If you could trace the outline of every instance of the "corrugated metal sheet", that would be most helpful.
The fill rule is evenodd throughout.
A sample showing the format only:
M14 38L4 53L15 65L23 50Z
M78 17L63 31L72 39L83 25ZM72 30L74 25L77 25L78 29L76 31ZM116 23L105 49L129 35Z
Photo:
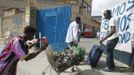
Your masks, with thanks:
M71 17L71 7L69 6L64 6L62 7L54 8L50 9L38 10L37 13L37 20L36 24L37 23L36 25L37 29L37 33L41 32L42 33L42 37L45 36L46 36L49 44L55 46L59 46L63 48L65 48L67 45L65 42L66 35L69 23L70 23Z

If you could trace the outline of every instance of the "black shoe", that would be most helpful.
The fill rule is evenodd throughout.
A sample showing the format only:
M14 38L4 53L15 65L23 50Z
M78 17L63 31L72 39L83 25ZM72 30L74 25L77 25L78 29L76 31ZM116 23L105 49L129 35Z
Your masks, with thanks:
M102 70L104 71L110 72L114 71L114 68L110 69L107 67Z

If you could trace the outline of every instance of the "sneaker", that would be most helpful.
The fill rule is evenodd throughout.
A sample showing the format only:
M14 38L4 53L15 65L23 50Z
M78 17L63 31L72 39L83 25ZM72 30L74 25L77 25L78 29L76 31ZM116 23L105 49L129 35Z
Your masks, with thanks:
M110 72L114 71L114 68L110 69L107 67L106 67L102 70L105 71Z

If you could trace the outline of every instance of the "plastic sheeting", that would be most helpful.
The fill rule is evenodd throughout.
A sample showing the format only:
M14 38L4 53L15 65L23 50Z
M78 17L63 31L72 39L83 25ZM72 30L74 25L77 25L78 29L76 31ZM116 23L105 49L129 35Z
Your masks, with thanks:
M40 31L41 33L41 37L46 36L47 38L48 43L55 46L55 44L60 46L63 48L67 47L67 44L65 42L66 35L68 27L70 22L71 16L71 7L69 6L62 6L64 7L60 7L48 9L38 10L37 13L37 18L36 18L37 20L36 25L37 29L37 33L38 35Z

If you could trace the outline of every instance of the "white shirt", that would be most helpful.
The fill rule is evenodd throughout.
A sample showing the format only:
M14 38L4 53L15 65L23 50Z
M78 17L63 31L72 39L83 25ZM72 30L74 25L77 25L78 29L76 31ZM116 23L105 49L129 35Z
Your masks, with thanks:
M111 26L115 26L116 30L115 28L115 33L106 40L111 40L119 36L118 29L118 28L117 24L118 26L117 19L116 17L112 17L109 22L109 31L108 29L109 33L111 30Z
M75 42L73 41L78 41L78 34L79 24L76 23L76 21L72 21L74 22L70 22L72 23L69 25L66 37L66 43Z

